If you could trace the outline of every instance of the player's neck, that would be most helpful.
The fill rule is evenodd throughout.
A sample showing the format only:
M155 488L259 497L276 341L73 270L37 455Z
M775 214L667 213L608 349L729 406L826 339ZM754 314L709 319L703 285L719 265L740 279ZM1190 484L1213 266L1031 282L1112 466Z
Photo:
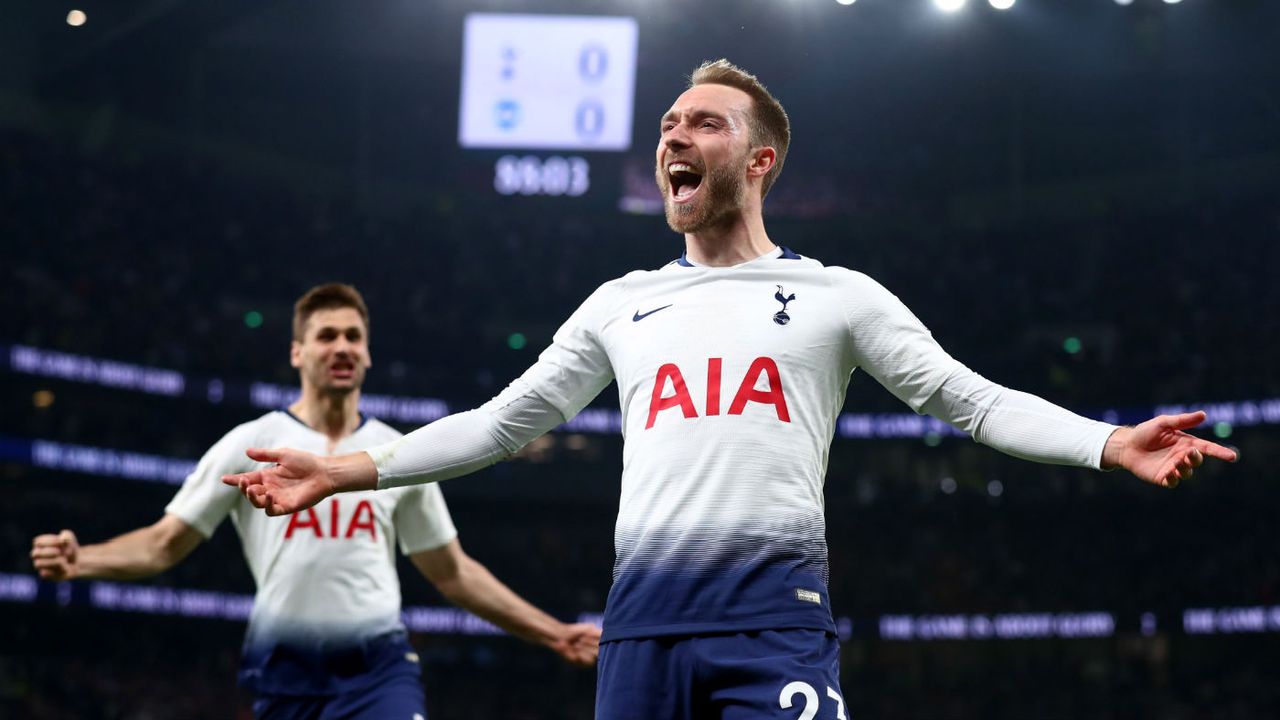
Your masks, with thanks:
M324 393L317 389L304 386L301 397L288 409L306 425L328 437L335 442L351 434L359 427L361 420L358 408L360 395L359 390L343 393Z
M762 216L758 211L752 212L748 210L716 226L685 235L687 260L697 265L716 267L728 267L753 260L766 254L776 247L766 233Z

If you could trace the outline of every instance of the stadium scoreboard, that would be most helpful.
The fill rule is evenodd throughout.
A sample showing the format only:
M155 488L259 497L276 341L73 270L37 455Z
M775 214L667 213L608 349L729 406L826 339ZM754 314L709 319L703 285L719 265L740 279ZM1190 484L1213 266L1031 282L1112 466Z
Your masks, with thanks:
M458 137L460 147L471 150L520 151L495 158L492 180L495 191L505 195L582 196L591 188L590 161L579 153L620 153L631 146L638 29L634 17L471 13L465 18Z

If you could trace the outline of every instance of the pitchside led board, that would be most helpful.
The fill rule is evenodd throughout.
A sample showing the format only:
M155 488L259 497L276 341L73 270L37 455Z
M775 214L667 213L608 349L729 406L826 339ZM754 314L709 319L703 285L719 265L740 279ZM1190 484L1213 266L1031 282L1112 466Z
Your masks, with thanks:
M627 151L631 143L638 26L633 18L554 15L528 15L472 13L465 20L458 144L467 149L522 150L526 153L501 156L494 167L494 188L505 195L583 195L590 189L590 165L576 152ZM539 151L563 154L539 155Z

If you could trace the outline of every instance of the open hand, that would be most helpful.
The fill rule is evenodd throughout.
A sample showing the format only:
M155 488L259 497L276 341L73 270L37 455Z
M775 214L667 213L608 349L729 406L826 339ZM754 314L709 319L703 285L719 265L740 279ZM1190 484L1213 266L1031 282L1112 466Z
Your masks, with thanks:
M1194 469L1202 465L1206 457L1232 462L1238 460L1238 453L1229 448L1191 435L1183 431L1200 425L1206 417L1204 410L1177 415L1161 415L1131 428L1119 428L1108 441L1103 454L1103 468L1122 467L1145 481L1168 488L1174 488L1182 481L1192 476Z
M243 495L257 508L265 509L268 516L286 515L313 506L335 492L336 488L326 466L318 456L306 452L288 449L250 449L245 452L253 460L276 464L255 471L222 476L224 484L237 486Z

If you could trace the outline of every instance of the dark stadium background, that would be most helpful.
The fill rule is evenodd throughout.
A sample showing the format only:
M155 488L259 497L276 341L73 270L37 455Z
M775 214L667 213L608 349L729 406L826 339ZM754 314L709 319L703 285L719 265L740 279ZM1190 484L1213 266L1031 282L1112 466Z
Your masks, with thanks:
M659 117L698 61L725 56L757 73L790 110L795 137L784 174L766 209L772 239L803 254L868 272L902 297L953 354L990 378L1085 412L1149 412L1162 404L1216 404L1216 422L1204 430L1243 450L1240 464L1207 466L1176 492L1159 491L1127 476L1022 464L961 438L835 439L826 489L834 613L853 620L843 654L843 690L852 718L1263 718L1280 716L1280 563L1277 417L1249 415L1245 402L1280 399L1280 55L1280 5L1266 0L1133 0L1023 0L1003 14L978 1L950 16L923 0L772 0L517 2L91 0L82 4L13 3L0 14L0 346L2 522L0 536L0 718L222 718L246 715L246 700L233 689L241 622L94 609L83 588L39 587L35 599L19 597L32 535L71 527L88 543L155 520L174 486L36 467L29 447L37 440L193 459L230 427L263 412L243 402L209 403L200 392L167 397L21 371L9 353L16 346L167 369L236 386L296 381L287 361L290 302L311 284L338 279L359 285L373 310L371 393L445 399L455 409L484 401L531 362L556 327L597 284L635 268L657 268L683 248L658 215L619 211L628 178L648 182ZM472 10L627 15L638 19L639 46L632 150L590 154L593 188L584 198L499 196L491 184L497 151L460 150L457 139L462 17ZM521 593L564 619L601 610L609 583L621 451L616 435L561 433L516 460L444 486L465 548ZM590 718L594 677L507 637L417 633L431 718ZM1093 638L898 640L881 634L881 616L954 616L1110 612L1115 630ZM233 532L225 523L213 540L151 586L244 593L253 589ZM845 411L904 413L887 391L856 374ZM406 605L442 604L407 563L401 570ZM1186 610L1209 609L1209 624L1191 631ZM88 13L83 28L65 23L73 6ZM595 406L617 407L612 389Z

